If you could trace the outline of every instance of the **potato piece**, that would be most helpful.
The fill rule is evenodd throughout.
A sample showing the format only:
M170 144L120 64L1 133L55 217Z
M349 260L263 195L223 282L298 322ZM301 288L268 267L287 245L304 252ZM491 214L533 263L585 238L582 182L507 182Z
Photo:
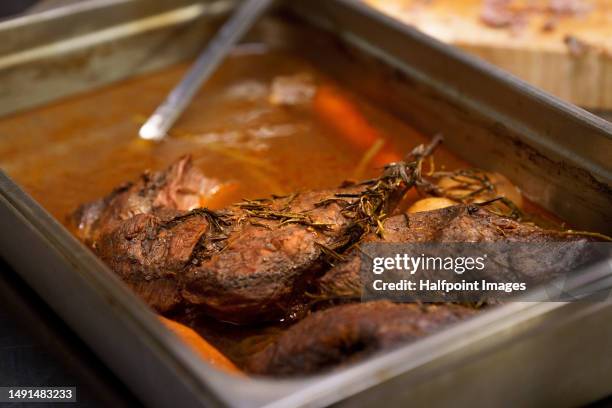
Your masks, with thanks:
M471 183L475 182L470 178L466 176L447 176L443 177L438 181L437 186L443 191L446 196L459 201L466 199L469 194L473 192L474 188L471 187Z
M447 198L439 197L428 197L415 202L410 208L409 206L408 213L415 213L420 212L431 211L439 209L444 208L458 204L458 203L454 201Z
M522 195L518 187L515 186L508 178L503 175L499 173L494 172L492 173L487 173L491 181L494 185L496 189L497 195L505 197L511 201L517 206L522 209L523 203Z

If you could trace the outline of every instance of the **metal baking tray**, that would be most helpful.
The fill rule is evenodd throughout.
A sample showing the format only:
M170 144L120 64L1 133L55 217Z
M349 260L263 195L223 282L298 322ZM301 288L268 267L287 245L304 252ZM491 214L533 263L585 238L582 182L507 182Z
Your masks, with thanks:
M612 369L612 305L609 301L564 303L510 303L487 311L472 319L424 339L331 373L297 380L244 378L226 375L203 362L158 322L153 313L99 260L5 174L0 173L0 254L135 394L148 406L197 406L280 407L340 405L359 406L410 404L433 406L579 405L611 394L612 386L607 376ZM397 116L427 132L443 132L451 150L479 167L502 172L518 183L528 197L579 228L612 233L612 153L612 125L580 109L561 102L491 66L463 54L352 0L297 0L282 3L249 34L276 47L298 49L320 67ZM234 3L230 1L93 0L0 24L0 33L10 40L0 44L0 112L6 115L192 57ZM607 278L596 271L581 271L583 284Z

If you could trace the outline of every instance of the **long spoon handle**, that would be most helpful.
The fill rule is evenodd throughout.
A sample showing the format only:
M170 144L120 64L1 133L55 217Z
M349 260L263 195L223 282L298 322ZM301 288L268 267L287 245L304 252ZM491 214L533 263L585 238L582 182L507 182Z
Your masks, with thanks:
M168 131L189 104L195 94L199 89L204 81L208 79L241 37L248 31L275 0L243 0L243 2L210 42L206 48L199 56L189 71L140 129L139 136L147 140L161 140L166 136Z

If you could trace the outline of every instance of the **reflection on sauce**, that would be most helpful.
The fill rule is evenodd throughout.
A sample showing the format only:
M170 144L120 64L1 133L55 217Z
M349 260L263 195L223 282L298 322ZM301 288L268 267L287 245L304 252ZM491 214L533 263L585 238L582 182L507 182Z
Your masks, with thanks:
M244 198L253 198L302 190L334 187L358 174L365 179L379 174L380 163L375 157L400 157L427 138L403 122L375 108L330 79L297 56L276 52L264 54L242 54L231 57L198 95L166 140L160 143L145 142L137 138L137 131L142 122L184 74L187 65L180 65L7 118L0 121L0 166L61 222L80 204L101 197L123 182L135 178L146 169L161 169L188 152L206 176L223 181L223 189L205 204L218 209ZM282 331L283 325L251 328L239 328L196 316L181 318L239 365L246 355L260 349ZM309 78L316 87L327 90L327 99L320 101L319 108L331 107L327 113L317 112L312 103L285 104L284 97L269 99L275 78L296 76ZM450 170L468 165L442 148L436 152L436 167ZM290 100L308 95L308 90L296 89ZM357 128L358 138L351 142ZM372 160L364 161L370 153Z

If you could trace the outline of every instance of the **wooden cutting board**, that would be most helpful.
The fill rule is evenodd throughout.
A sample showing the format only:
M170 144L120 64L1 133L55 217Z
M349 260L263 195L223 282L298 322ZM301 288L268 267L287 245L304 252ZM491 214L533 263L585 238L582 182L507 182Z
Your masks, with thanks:
M521 78L561 98L581 106L593 109L612 110L612 0L583 0L586 10L575 15L555 15L543 9L549 4L549 0L533 0L529 3L521 2L541 7L540 11L524 12L523 24L494 28L482 22L483 0L364 0L369 4L443 41L457 46L503 68Z

